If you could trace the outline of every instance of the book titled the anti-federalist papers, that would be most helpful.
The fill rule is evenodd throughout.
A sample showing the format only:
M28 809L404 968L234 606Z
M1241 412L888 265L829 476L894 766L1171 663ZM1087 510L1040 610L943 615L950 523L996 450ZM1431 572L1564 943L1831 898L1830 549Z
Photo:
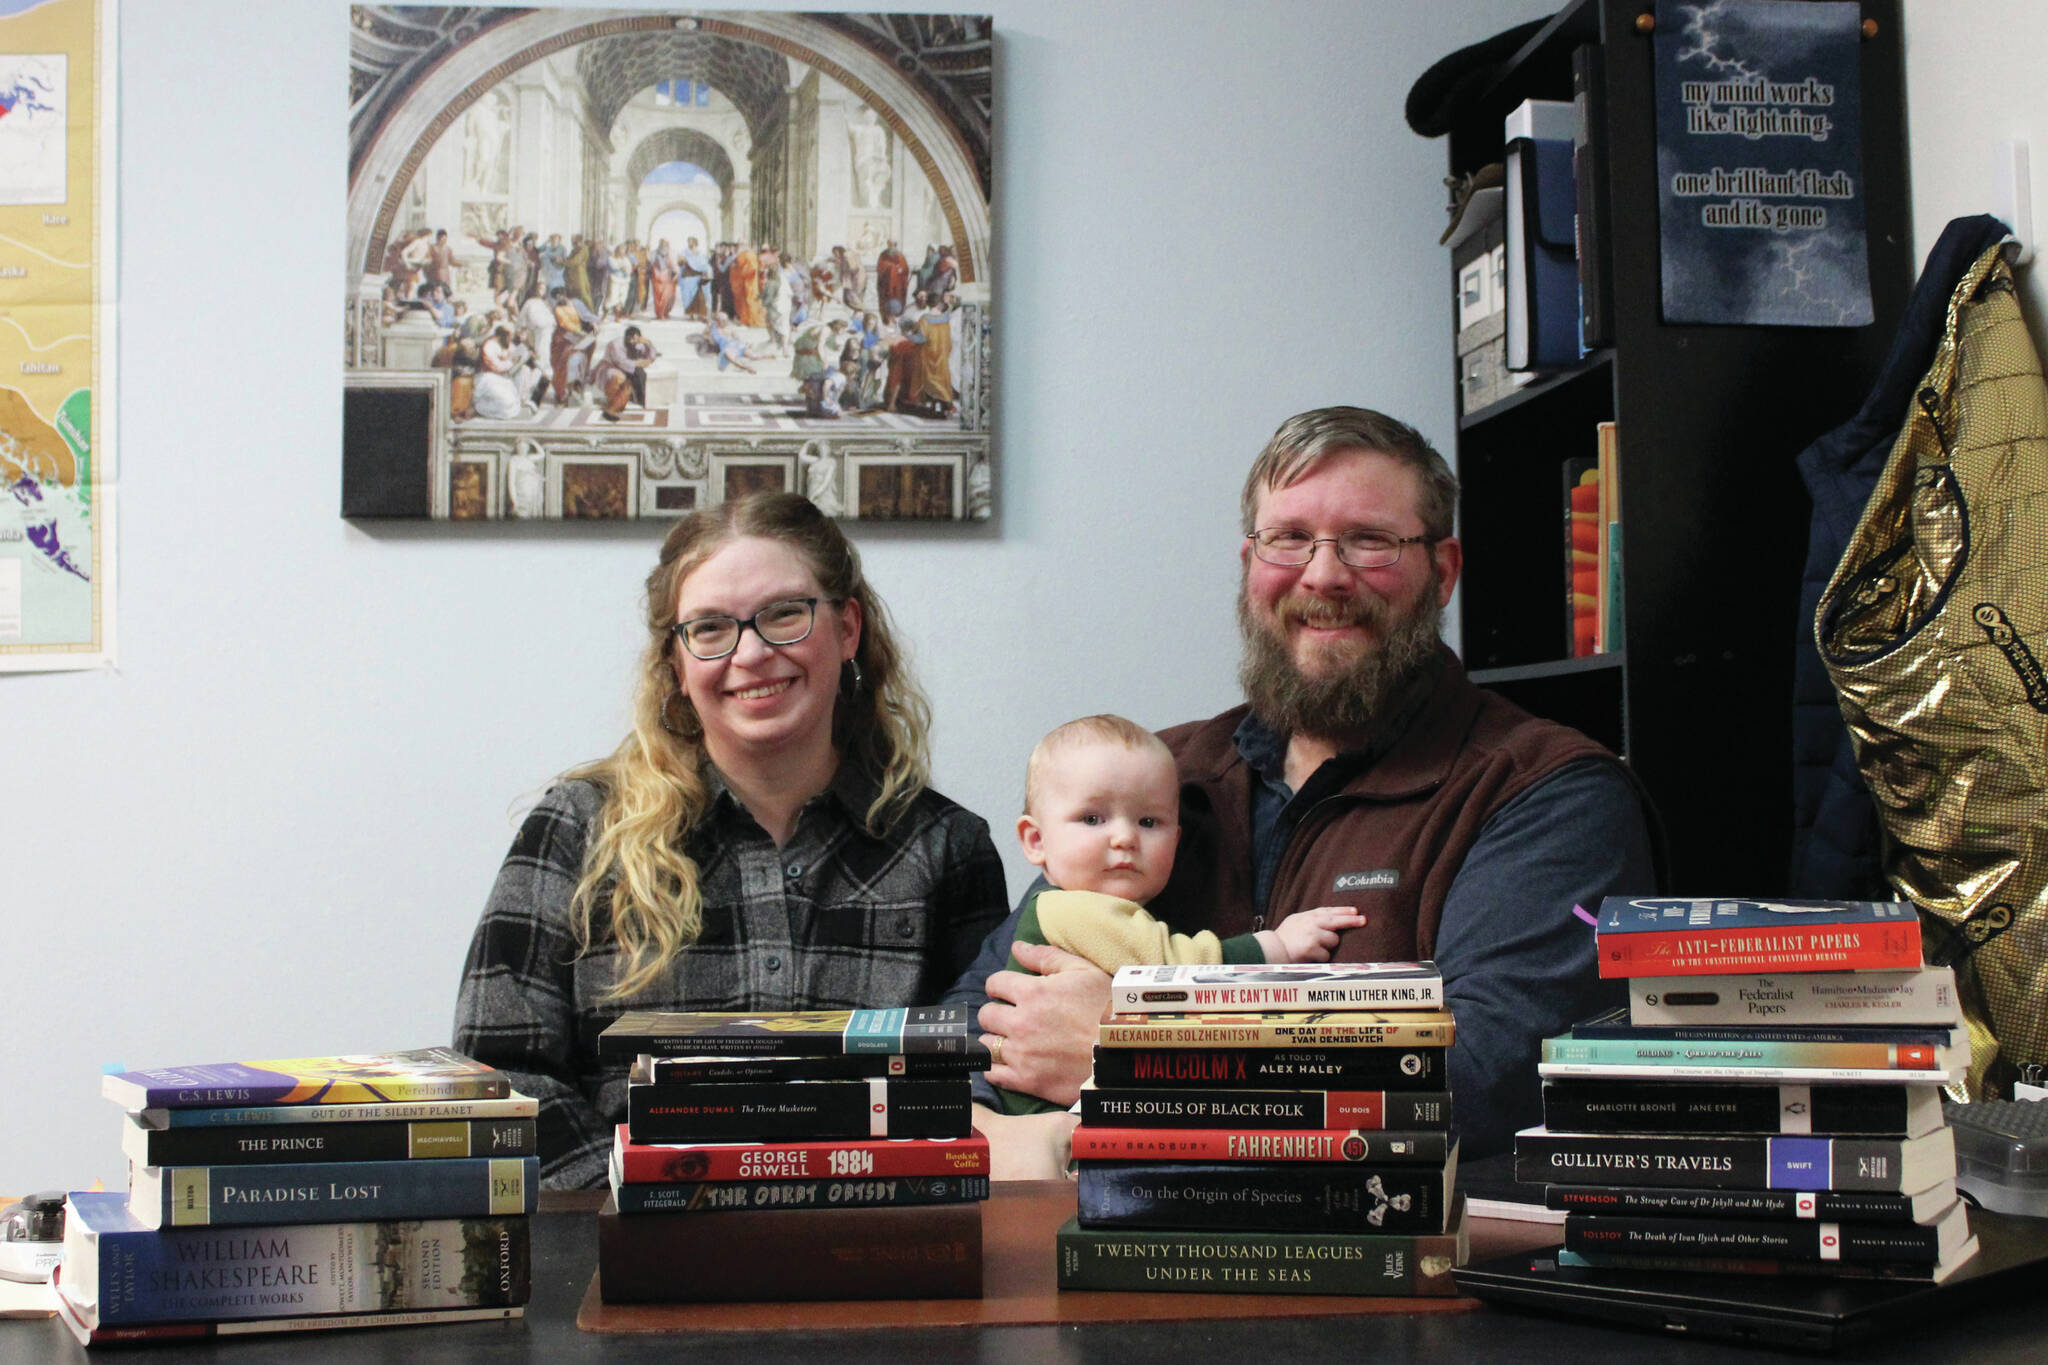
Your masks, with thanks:
M507 1306L525 1303L529 1295L529 1221L525 1218L360 1222L229 1229L205 1228L149 1229L132 1217L125 1194L114 1191L70 1194L65 1229L64 1289L88 1329L126 1323L221 1320L400 1310Z
M1112 981L1111 1004L1115 1013L1157 1013L1338 1010L1441 1010L1444 1005L1442 978L1434 962L1327 963L1286 964L1154 965L1120 967Z
M1918 969L1923 963L1918 911L1911 903L1793 900L1781 901L1608 897L1602 903L1595 930L1601 977L1716 975L1755 972L1808 972L1883 969Z
M102 1079L103 1095L130 1110L259 1105L287 1106L364 1104L382 1102L504 1098L511 1093L507 1076L447 1047L402 1052L207 1064L109 1074Z
M600 1034L597 1048L602 1059L631 1062L640 1055L726 1057L762 1055L823 1056L853 1053L962 1055L977 1069L989 1063L972 1010L962 1005L906 1008L736 1013L705 1012L628 1011Z

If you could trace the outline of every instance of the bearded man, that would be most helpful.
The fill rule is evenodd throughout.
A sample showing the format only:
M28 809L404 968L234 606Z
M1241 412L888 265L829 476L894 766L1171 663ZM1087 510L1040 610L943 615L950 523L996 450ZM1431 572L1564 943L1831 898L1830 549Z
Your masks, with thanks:
M1572 912L1610 893L1654 893L1656 878L1641 791L1616 757L1574 730L1533 717L1472 683L1439 637L1440 618L1462 568L1462 545L1452 532L1457 482L1440 455L1412 428L1374 411L1341 407L1304 412L1283 424L1253 464L1242 493L1240 622L1246 703L1219 716L1162 731L1180 766L1182 832L1171 881L1147 907L1181 933L1248 934L1315 906L1349 905L1366 920L1340 937L1337 961L1435 960L1457 1025L1446 1071L1466 1160L1508 1150L1516 1129L1540 1121L1539 1041L1620 998L1597 974L1592 927ZM995 1060L988 1082L1070 1104L1089 1071L1091 1042L1107 1001L1106 978L1083 960L1044 945L1016 944L1014 952L1037 976L998 970L1012 950L1007 921L945 999L976 1005ZM1006 1116L983 1112L976 1119L997 1143L998 1176L1036 1174L1072 1119L1063 1115Z

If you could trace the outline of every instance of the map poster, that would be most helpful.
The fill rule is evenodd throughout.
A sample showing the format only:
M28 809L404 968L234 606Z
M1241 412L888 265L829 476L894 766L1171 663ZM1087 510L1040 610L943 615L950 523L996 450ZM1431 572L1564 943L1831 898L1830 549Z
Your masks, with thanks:
M112 663L114 604L113 472L110 393L114 358L113 299L115 147L114 0L0 0L0 671L83 669Z
M1848 327L1872 322L1860 149L1860 8L1855 2L1796 3L1791 0L1657 0L1654 48L1657 160L1660 209L1663 319L1668 323Z

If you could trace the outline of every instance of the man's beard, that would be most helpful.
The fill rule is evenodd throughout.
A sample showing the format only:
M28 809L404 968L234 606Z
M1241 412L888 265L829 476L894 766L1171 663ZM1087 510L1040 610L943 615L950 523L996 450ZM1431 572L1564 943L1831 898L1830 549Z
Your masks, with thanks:
M1378 596L1364 595L1335 602L1324 599L1287 598L1275 607L1276 622L1257 619L1243 590L1238 601L1238 619L1244 646L1239 680L1255 715L1283 735L1340 736L1368 733L1396 693L1425 667L1439 645L1442 614L1434 571L1413 605L1403 611ZM1287 625L1306 620L1319 626L1364 625L1374 634L1351 664L1325 676L1304 676L1291 655L1284 633Z

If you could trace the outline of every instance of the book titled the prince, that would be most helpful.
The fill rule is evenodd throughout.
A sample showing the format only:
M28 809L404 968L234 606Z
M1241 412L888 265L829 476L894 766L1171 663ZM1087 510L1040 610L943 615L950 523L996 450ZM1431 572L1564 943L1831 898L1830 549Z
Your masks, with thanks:
M468 1099L498 1099L510 1094L509 1078L494 1069L446 1047L401 1052L222 1063L124 1072L103 1076L103 1096L131 1110L264 1105L335 1105Z

